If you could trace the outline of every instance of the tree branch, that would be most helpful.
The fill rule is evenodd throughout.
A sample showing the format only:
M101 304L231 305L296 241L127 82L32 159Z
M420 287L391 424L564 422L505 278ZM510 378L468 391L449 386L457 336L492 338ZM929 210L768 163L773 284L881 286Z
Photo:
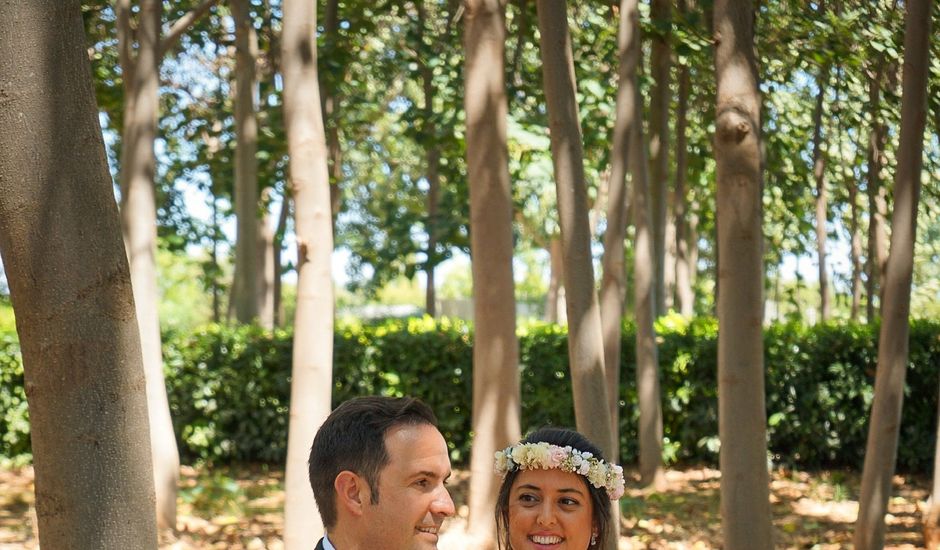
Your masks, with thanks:
M170 28L165 37L160 41L158 54L159 58L163 57L169 49L173 47L179 40L181 36L192 24L206 13L219 0L204 0L200 5L182 16L170 26Z

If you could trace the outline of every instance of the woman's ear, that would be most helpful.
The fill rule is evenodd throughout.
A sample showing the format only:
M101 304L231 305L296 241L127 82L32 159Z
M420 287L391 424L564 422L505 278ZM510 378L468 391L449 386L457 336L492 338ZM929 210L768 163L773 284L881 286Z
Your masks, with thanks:
M361 516L363 513L363 507L368 502L369 496L369 488L365 480L355 473L347 470L344 470L339 473L334 480L334 488L336 492L337 508L342 509L355 516Z

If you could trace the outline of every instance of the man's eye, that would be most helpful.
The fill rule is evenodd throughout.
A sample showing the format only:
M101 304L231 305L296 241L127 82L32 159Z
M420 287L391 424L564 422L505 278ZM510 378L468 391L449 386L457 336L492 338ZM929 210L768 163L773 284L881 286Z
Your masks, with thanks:
M420 479L416 481L416 485L420 487L426 487L430 485L430 484L429 480L425 479Z

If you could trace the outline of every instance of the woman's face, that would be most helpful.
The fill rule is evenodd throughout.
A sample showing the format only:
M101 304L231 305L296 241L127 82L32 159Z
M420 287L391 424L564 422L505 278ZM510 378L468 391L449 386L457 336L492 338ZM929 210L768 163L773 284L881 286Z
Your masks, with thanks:
M589 546L594 527L592 502L584 477L552 468L551 470L526 470L519 472L512 485L509 496L508 521L510 543L512 550L586 550Z

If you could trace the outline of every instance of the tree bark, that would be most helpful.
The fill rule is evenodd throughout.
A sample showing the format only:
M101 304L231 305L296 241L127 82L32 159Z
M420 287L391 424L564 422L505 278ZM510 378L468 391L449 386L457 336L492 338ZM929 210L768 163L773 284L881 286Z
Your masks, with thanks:
M130 29L130 0L120 0L116 7L118 18L118 35L122 57L122 68L129 77L124 79L124 110L120 170L121 204L120 213L126 250L129 262L147 389L153 472L155 486L157 523L160 529L176 529L176 501L179 466L179 455L171 418L164 379L158 307L157 272L155 256L157 243L155 189L155 164L154 142L157 132L161 3L156 0L141 1L136 36L138 47L134 57Z
M294 207L298 254L297 304L294 323L293 355L288 452L285 485L285 549L290 550L306 548L323 533L322 526L308 481L307 462L309 449L317 429L330 412L332 379L333 333L333 294L331 276L331 256L333 248L332 218L326 142L319 93L316 42L316 2L308 0L285 0L283 6L282 60L283 64L285 122L287 130L290 178Z
M232 11L235 27L236 67L235 98L236 143L235 162L235 207L237 222L235 257L235 272L233 284L233 296L235 315L238 322L248 323L258 320L260 308L257 259L259 236L257 161L257 110L254 97L257 79L256 65L258 53L257 33L251 20L249 0L231 0Z
M544 320L550 323L560 323L559 314L564 297L564 285L561 244L561 240L560 236L556 235L551 238L548 251L550 258L550 275L548 289L546 295L545 311Z
M652 223L655 266L655 298L657 315L666 314L666 237L669 165L669 109L671 97L671 49L669 43L671 33L668 29L671 25L671 0L651 0L650 15L653 21L662 25L651 37L651 70L654 83L650 92L649 157L651 168L651 178L650 182Z
M883 321L880 328L875 390L867 442L854 544L857 550L883 548L885 527L884 520L895 466L909 344L910 293L916 232L916 217L921 187L924 133L926 121L926 98L932 0L909 0L906 6L900 140L897 156L897 171L895 180L890 249L884 285Z
M595 287L590 245L591 237L583 162L583 145L576 99L572 52L565 0L537 0L537 6L544 88L550 127L550 133L561 233L566 292L566 307L569 326L569 356L577 428L609 455L613 453L604 363L600 314Z
M427 243L425 271L426 275L426 288L425 299L427 316L436 317L435 268L438 262L437 250L438 242L440 179L439 174L441 154L434 117L433 103L436 92L433 81L433 70L426 60L420 59L420 72L422 81L423 99L422 112L424 119L424 132L427 168L426 177L428 185L427 204L427 219L426 228L428 241ZM419 29L418 42L423 44L427 17L421 0L416 1Z
M145 373L128 261L120 236L121 229L100 127L79 2L56 0L0 3L0 74L4 75L0 115L0 254L6 270L22 354L30 418L39 538L43 548L157 549L157 536Z
M937 431L937 436L935 446L935 457L933 471L933 480L931 494L927 503L928 507L923 516L924 545L927 550L938 550L940 547L940 502L937 501L940 496L940 424L938 424ZM940 421L940 408L938 408L938 421Z
M761 200L763 187L761 149L760 99L754 45L754 4L748 0L717 0L714 7L715 59L717 85L716 135L714 139L717 187L718 251L718 313L719 327L718 356L720 464L722 474L721 508L724 549L772 549L769 479L767 469L762 326L763 309L762 218Z
M495 549L495 523L493 512L500 482L492 473L493 453L520 438L521 411L513 272L512 201L509 177L507 139L507 101L505 93L505 4L498 0L468 0L465 4L465 103L467 126L467 166L470 200L470 223L475 331L473 351L473 402L472 425L475 434L471 456L470 520L469 529L476 548Z
M869 76L868 82L869 92L869 106L872 123L869 135L867 166L868 170L867 192L869 212L868 247L867 271L868 277L866 282L867 306L866 312L868 323L873 322L879 314L876 305L880 309L880 285L883 280L887 257L887 192L881 181L881 170L884 163L884 149L887 137L885 125L881 121L880 109L881 89L883 74L883 62L876 61L878 66Z
M683 317L690 318L694 315L694 293L692 285L696 267L692 260L689 221L687 217L688 206L686 196L686 187L688 167L687 136L687 114L690 91L689 69L687 65L680 65L678 77L678 99L676 121L676 164L675 185L673 202L676 238L675 242L676 254L675 282L678 310ZM685 0L680 0L680 10L684 13L686 9Z
M276 287L275 278L279 276L279 264L275 262L275 246L276 236L273 217L270 211L270 198L273 193L273 188L267 187L262 193L261 205L264 209L263 214L258 221L258 243L256 249L258 255L256 262L258 276L256 294L258 301L258 324L265 329L272 329L275 324L275 293Z
M815 226L817 250L819 290L820 294L820 319L825 323L831 316L831 305L827 266L827 215L828 209L826 183L825 177L826 171L826 155L823 151L822 124L825 93L829 78L829 64L824 64L820 69L820 75L816 82L818 86L814 116L813 159L813 171L815 183Z

